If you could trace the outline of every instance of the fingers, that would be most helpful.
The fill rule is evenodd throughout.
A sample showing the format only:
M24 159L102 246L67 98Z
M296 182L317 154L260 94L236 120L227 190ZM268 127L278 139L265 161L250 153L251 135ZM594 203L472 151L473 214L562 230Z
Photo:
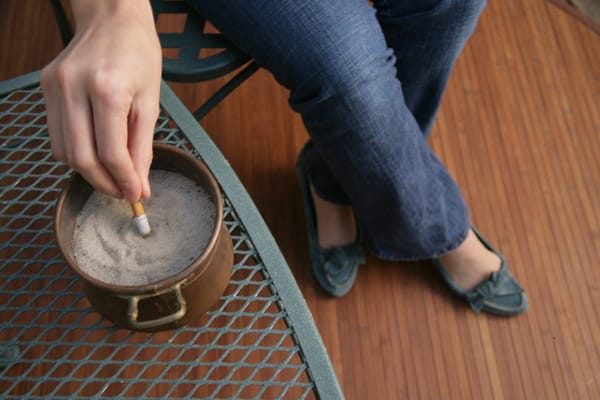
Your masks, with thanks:
M121 192L114 180L105 168L99 162L96 153L91 111L87 97L78 85L73 85L67 77L71 74L63 68L57 68L54 64L50 64L42 71L41 80L47 114L47 121L51 144L52 153L57 160L64 162L77 171L93 186L98 190L114 197L122 197Z
M159 113L158 96L148 95L136 100L132 107L129 118L129 140L128 144L129 150L134 167L141 180L142 188L141 198L146 199L150 197L151 191L148 178L152 159L152 154L153 134L156 121Z
M93 186L98 190L117 198L123 197L122 192L112 174L99 158L94 138L95 132L92 113L85 92L62 91L59 104L68 112L61 113L62 141L63 139L65 162L77 171Z
M99 161L112 177L118 186L123 197L132 202L140 199L142 194L142 181L136 169L129 153L128 140L128 119L132 102L131 95L116 82L114 77L101 79L96 81L90 91L93 116L93 128L95 132L95 144L97 156Z
M47 112L47 120L53 154L57 159L66 163L81 174L96 189L117 198L123 197L130 201L150 197L150 187L148 179L152 153L153 128L158 115L158 94L141 96L139 101L132 102L130 92L117 82L95 79L93 84L77 84L76 80L72 79L73 72L66 71L64 65L59 68L50 65L42 73L42 82Z
M62 135L61 118L60 119L61 111L60 104L58 96L58 92L52 78L51 66L49 65L41 72L40 81L43 91L43 95L46 109L47 123L50 139L52 153L57 160L65 162L66 161L64 143Z

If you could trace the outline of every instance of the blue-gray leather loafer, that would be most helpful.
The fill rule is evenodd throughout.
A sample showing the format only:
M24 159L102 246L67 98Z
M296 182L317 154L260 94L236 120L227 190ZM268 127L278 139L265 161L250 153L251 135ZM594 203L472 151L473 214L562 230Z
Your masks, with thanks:
M302 195L306 222L311 265L313 273L317 281L326 292L333 296L340 297L348 293L355 282L359 265L365 263L365 257L359 233L355 242L348 245L326 249L320 248L314 206L310 188L306 162L306 152L309 145L303 148L298 157L297 167Z
M457 286L438 259L432 260L450 289L457 295L466 300L474 311L478 312L482 311L501 316L512 316L524 313L528 308L528 300L524 291L519 285L509 270L504 256L497 250L473 227L474 232L483 245L491 251L498 255L501 260L501 268L497 271L491 274L489 278L470 290L465 290Z

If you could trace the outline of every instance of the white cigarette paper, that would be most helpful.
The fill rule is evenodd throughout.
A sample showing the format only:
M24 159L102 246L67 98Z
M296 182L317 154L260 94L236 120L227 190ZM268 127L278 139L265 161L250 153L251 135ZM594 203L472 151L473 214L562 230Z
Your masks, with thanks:
M145 237L151 234L151 230L150 225L148 219L146 215L143 207L140 201L130 203L134 214L134 222L138 231L141 235Z

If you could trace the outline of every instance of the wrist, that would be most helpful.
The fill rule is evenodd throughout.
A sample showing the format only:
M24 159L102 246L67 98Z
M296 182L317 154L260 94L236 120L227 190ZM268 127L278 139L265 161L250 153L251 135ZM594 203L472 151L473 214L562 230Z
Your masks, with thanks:
M76 27L76 31L96 21L101 21L116 17L122 16L131 19L138 17L151 23L154 23L150 4L149 0L70 0L71 6Z

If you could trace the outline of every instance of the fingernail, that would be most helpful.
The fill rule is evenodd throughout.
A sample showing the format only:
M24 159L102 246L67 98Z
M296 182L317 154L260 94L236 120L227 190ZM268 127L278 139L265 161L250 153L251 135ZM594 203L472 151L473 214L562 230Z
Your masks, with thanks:
M146 200L150 198L151 196L151 195L150 191L145 188L142 192L141 199Z

